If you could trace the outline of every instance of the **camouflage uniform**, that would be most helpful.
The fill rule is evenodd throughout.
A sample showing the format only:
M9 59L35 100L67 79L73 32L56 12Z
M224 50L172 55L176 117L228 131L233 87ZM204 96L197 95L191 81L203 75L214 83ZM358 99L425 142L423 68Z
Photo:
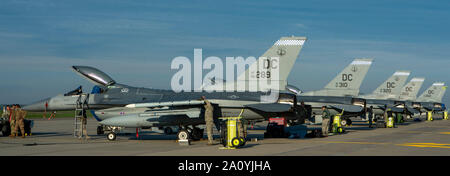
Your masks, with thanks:
M205 118L206 128L208 139L208 144L213 144L213 124L214 126L213 119L213 107L209 101L205 99L204 101L205 103L204 107L205 109Z
M240 134L240 136L244 138L244 140L247 136L247 131L248 125L246 121L241 119L240 122L239 124L238 122L238 130Z
M21 135L22 133L22 138L26 137L25 136L24 123L24 119L26 115L27 112L22 110L19 108L17 108L16 111L16 119L15 130L14 130L16 133L16 135L19 129L20 126Z
M10 109L10 125L11 133L10 137L14 137L17 136L15 128L16 120L16 108L14 107Z
M9 120L10 112L10 111L5 107L3 111L2 118L4 118Z
M83 135L86 139L89 139L90 138L87 133L87 118L86 111L84 110L80 113L82 113L81 121L82 129L80 132L80 136L79 134L80 140Z
M373 114L373 109L371 106L368 110L368 116L369 124L369 128L372 128Z
M330 119L330 113L326 107L324 111L323 109L322 117L323 121L322 119L322 135L324 136L328 136L329 127Z

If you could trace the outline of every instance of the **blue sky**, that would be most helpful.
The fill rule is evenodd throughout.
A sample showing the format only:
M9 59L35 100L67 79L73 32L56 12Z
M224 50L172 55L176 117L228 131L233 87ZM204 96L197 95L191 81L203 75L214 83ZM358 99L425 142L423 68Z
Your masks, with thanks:
M375 59L362 86L362 92L369 93L397 70L412 70L411 78L415 76L426 77L422 91L436 81L450 82L447 71L450 65L450 55L448 51L450 47L450 1L416 1L412 0L398 1L387 0L369 1L279 1L228 1L224 2L196 1L147 1L91 0L87 1L43 0L2 0L0 4L0 74L2 78L0 85L0 103L28 103L60 93L64 93L81 85L89 89L93 86L70 70L70 65L90 65L101 69L113 77L116 81L126 84L145 87L162 88L170 88L170 79L175 72L170 69L170 63L175 56L183 56L193 58L193 48L203 48L203 56L259 56L282 36L306 36L308 39L289 77L289 82L306 91L321 88L356 57L369 57ZM450 92L443 98L446 103L450 102Z

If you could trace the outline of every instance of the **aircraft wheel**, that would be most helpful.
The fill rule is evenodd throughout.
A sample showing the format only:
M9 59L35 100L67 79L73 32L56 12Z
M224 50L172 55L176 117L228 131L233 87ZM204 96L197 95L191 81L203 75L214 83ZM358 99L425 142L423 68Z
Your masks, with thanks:
M342 119L340 123L341 123L341 126L346 126L348 124L347 119Z
M113 141L116 140L116 134L117 133L111 132L107 134L107 138L109 141Z
M178 140L188 140L190 137L189 132L187 130L183 129L179 131L177 135Z
M164 130L164 134L168 135L173 134L173 131L171 127L166 127Z
M194 128L191 132L192 139L195 140L200 140L203 136L203 130L202 130L198 128Z
M97 135L103 135L104 133L103 127L102 126L98 126L97 129Z
M320 138L322 134L321 130L313 130L313 132L312 132L314 137L319 138Z
M9 136L11 131L9 128L10 128L9 125L3 125L2 129L1 132L2 130L2 135L5 136Z
M351 119L347 119L347 123L348 125L352 125L352 120Z
M232 147L238 147L242 145L242 144L241 140L237 137L236 137L232 139L231 144L232 142Z

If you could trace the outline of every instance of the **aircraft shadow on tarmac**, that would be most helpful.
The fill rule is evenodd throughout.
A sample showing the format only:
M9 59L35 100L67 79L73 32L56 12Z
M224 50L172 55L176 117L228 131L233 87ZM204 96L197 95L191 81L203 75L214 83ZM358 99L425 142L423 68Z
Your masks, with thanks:
M32 133L32 136L47 137L65 136L70 136L73 134L69 133L65 133L53 132L36 132Z

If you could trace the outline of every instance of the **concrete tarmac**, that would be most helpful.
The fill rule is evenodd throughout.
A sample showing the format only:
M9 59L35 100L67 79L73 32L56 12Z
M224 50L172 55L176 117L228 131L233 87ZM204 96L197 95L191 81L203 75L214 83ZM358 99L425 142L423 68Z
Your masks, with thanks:
M249 130L249 138L258 138L258 142L248 142L244 148L233 150L221 150L222 145L207 146L207 140L193 141L190 146L181 146L176 141L176 135L166 135L150 132L141 133L141 139L137 140L134 134L128 135L118 135L117 141L108 141L105 135L96 135L97 122L93 119L88 120L88 132L92 139L87 140L80 140L72 136L73 118L60 118L52 120L40 119L34 119L35 123L32 136L28 136L24 139L20 138L0 137L0 156L7 156L126 156L152 156L156 155L171 156L195 156L199 155L214 156L220 155L227 156L264 156L268 155L289 156L317 155L322 156L444 156L450 156L450 120L442 120L437 116L433 122L424 121L420 122L409 121L393 129L377 128L368 128L368 123L355 121L351 127L347 127L347 134L335 135L324 138L286 139L263 139L264 123L255 126L254 130ZM219 137L217 131L215 137Z

